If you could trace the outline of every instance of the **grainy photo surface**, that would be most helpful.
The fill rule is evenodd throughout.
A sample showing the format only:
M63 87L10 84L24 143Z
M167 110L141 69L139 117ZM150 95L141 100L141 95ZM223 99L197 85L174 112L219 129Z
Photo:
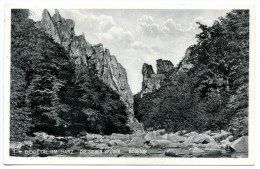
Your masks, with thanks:
M250 9L84 9L52 9L15 8L11 9L10 72L9 156L22 158L67 157L98 157L102 159L106 157L119 158L170 158L174 159L205 158L248 158L249 118L249 59Z

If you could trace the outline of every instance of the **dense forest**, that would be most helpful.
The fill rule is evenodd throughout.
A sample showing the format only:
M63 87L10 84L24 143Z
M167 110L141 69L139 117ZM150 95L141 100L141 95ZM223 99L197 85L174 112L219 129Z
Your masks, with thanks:
M27 136L36 131L43 131L50 134L69 135L75 135L82 131L105 134L116 132L125 133L130 131L127 125L127 116L125 104L120 100L119 95L101 80L97 76L95 66L90 64L88 67L80 65L76 65L62 46L54 41L49 35L35 26L35 22L29 18L29 10L13 9L11 13L11 77L10 120L11 118L10 137L11 141L21 141Z
M169 131L178 131L184 129L192 131L203 131L210 130L217 131L222 129L229 130L236 138L240 136L248 134L248 98L249 70L249 10L233 10L224 17L220 17L213 25L209 26L198 23L201 33L196 35L197 43L189 47L190 53L186 61L193 66L188 71L172 71L165 74L165 78L161 85L162 87L154 92L145 94L142 98L140 93L134 96L134 104L135 114L139 121L143 123L145 128L153 130L163 128ZM182 66L182 61L177 67L177 70Z

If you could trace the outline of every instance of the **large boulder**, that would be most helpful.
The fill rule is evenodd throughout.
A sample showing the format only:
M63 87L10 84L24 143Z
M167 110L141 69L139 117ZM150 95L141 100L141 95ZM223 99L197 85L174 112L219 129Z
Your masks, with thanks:
M237 152L242 153L247 153L248 151L248 136L243 136L239 138L233 142L232 143L230 147Z
M54 148L54 146L52 140L48 139L46 140L44 140L42 144L45 148Z
M33 145L33 141L29 140L26 140L23 142L24 146L32 147Z
M113 133L111 136L111 140L122 140L123 141L130 140L130 137L127 133L126 135L122 134Z
M130 138L138 137L143 138L144 138L144 137L146 134L147 133L143 130L139 130L134 133L130 135Z
M155 140L162 139L163 139L163 136L162 136L165 132L165 130L163 129L161 130L160 130L149 132L145 135L144 139L147 141Z
M199 148L195 147L191 149L190 150L192 155L197 157L202 156L205 152L205 151Z
M128 145L130 147L143 147L144 145L144 140L142 138L138 137L134 137L130 142Z
M187 138L182 136L177 136L174 134L169 134L167 140L168 140L174 143L180 143L184 142Z
M36 140L42 141L48 139L49 135L47 133L43 132L36 132L32 134L36 135L35 136Z
M89 141L89 140L102 139L102 136L99 134L91 134L87 133L85 138Z
M232 143L227 140L222 140L221 143L221 148L227 149L228 147L229 149Z
M85 141L83 139L79 138L74 138L76 139L71 139L68 141L68 145L71 146L75 146L80 147L85 145Z
M194 142L194 143L199 144L199 143L206 144L216 144L215 140L210 136L206 134L200 134L196 136L195 135Z
M87 141L89 142L85 142L85 148L88 149L98 149L96 147L96 143L95 143L92 141Z
M212 136L215 141L219 142L225 139L231 135L231 133L223 130L220 131L222 132L217 134L213 136Z
M198 133L194 131L192 132L190 132L183 135L185 137L189 137L198 135Z
M150 132L148 132L145 136L144 138L146 141L155 140L157 139L159 135L156 135L158 134L154 131Z
M62 141L53 141L52 143L55 148L60 148L66 144Z
M167 149L169 150L165 151L165 156L170 156L177 157L184 156L187 155L185 156L189 155L189 150L179 149Z
M188 131L186 130L183 130L179 131L175 133L173 133L175 134L173 135L182 136L188 133Z
M194 134L194 135L189 137L189 138L185 140L183 144L186 146L193 145L195 144L193 143L198 144L216 144L215 140L210 136L206 134Z
M104 143L99 143L101 144L98 144L94 147L102 150L105 149L109 149L111 147L108 147L108 145Z
M160 129L155 131L160 135L162 135L166 133L166 130L164 129Z
M171 141L167 140L151 140L149 144L150 145L154 148L164 148L168 146L168 145L172 143Z
M55 138L55 136L53 135L49 135L47 139L54 140Z
M235 140L232 139L234 139L233 135L231 135L229 136L224 140L231 142Z
M123 147L127 147L127 144L125 143L121 140L112 140L108 142L108 146L116 146Z

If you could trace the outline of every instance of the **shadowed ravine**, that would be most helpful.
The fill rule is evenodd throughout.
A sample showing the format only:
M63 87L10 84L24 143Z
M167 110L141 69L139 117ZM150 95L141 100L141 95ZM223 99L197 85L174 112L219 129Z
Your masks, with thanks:
M233 11L220 21L209 27L199 24L202 33L197 35L198 43L188 48L179 64L174 66L170 60L156 59L156 73L151 65L143 62L142 73L143 77L142 88L139 93L133 95L128 82L126 70L109 51L100 44L92 45L85 39L85 35L76 35L74 31L74 20L62 18L57 9L52 17L46 8L42 14L42 20L35 23L27 17L29 11L17 10L12 10L12 53L11 84L11 132L10 155L21 157L45 157L49 156L62 157L167 157L194 158L248 158L248 152L248 52L248 11Z

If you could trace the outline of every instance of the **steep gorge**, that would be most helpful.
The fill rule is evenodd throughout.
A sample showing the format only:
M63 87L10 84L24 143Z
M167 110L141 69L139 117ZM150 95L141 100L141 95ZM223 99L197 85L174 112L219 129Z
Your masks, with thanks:
M41 21L36 24L38 28L42 28L47 33L58 43L62 45L76 64L86 65L90 64L94 64L98 72L98 76L109 86L120 95L120 99L124 102L127 108L128 114L128 124L132 125L137 122L134 117L133 104L133 95L129 86L127 79L127 75L126 71L123 66L119 63L114 55L111 55L108 49L104 48L102 44L92 45L86 40L84 34L77 36L74 30L75 25L74 21L70 19L63 19L56 8L55 13L52 17L48 11L49 10L44 9Z

